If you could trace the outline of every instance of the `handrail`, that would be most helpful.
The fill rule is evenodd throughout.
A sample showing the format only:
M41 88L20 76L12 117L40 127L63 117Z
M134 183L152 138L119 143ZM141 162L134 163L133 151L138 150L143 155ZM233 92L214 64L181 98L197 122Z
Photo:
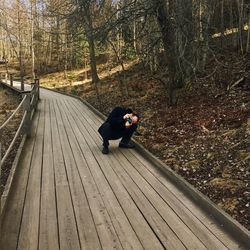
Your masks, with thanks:
M12 73L0 73L0 81L5 84L9 86L12 90L14 88L15 90L18 89L18 92L25 93L30 91L30 88L29 90L25 90L25 81L29 79L31 79L18 75L16 75ZM19 87L15 86L18 82L20 85Z
M30 92L26 94L16 109L12 114L0 127L0 140L1 138L1 133L4 127L12 120L15 115L20 109L23 105L24 111L24 113L21 122L13 139L5 153L5 154L2 158L1 155L1 140L0 143L0 178L1 176L1 167L8 156L17 138L21 133L22 132L27 135L31 120L37 105L39 98L39 81L40 80L36 79L34 84L32 84L32 87Z
M0 126L0 130L4 128L15 115L19 110L22 106L27 97L26 94L25 96L22 100L19 105L16 109L6 121Z
M9 155L10 152L13 147L15 142L16 142L17 138L19 135L25 121L27 115L27 111L26 110L19 126L17 131L10 145L5 154L0 162L0 166L2 166L6 159Z
M1 172L2 166L6 160L10 153L17 139L20 134L25 134L29 135L29 131L28 131L31 124L31 120L35 111L38 102L40 98L39 93L39 80L35 78L35 82L32 85L31 91L24 96L21 102L16 109L12 114L0 127L0 185L1 183ZM22 106L24 110L24 113L22 119L16 132L14 137L11 142L3 157L2 158L1 151L2 146L1 139L2 131L5 126L9 123L20 109ZM1 203L2 198L0 194L0 236L1 234L2 212L2 201ZM24 88L24 83L22 78L21 83L21 90L25 89ZM13 84L13 79L11 75L10 82L10 89ZM5 77L7 83L7 76L6 78ZM31 104L31 100L32 98L32 102ZM1 189L1 184L0 187Z

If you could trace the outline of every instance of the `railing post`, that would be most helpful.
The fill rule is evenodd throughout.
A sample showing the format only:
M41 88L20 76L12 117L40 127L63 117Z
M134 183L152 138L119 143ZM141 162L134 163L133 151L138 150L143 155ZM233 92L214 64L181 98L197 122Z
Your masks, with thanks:
M37 77L35 80L35 84L37 84L37 91L38 93L37 92L38 98L39 101L40 99L40 81Z
M24 79L22 75L21 78L21 91L24 91Z
M10 74L10 85L13 86L13 74Z
M24 112L27 111L27 113L23 127L23 133L28 135L27 136L31 135L30 134L30 130L31 118L31 111L30 102L31 100L30 93L27 93L26 96L26 98L23 105Z

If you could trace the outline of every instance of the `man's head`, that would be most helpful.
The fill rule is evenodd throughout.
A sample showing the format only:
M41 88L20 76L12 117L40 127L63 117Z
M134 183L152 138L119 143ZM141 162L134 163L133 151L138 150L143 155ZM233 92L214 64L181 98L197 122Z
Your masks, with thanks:
M134 124L138 123L139 119L139 115L137 114L132 114L132 119L131 117L132 121L133 125Z

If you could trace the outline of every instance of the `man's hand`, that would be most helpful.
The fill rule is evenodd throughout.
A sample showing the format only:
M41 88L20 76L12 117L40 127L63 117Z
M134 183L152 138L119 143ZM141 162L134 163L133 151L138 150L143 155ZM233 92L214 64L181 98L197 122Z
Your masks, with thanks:
M133 115L131 114L127 114L125 115L124 115L123 119L126 120L130 117L131 119Z
M132 118L133 115L131 114L127 114L125 115L124 115L123 119L127 121L125 123L125 127L128 128L133 124L131 122L130 124L127 120L129 118L133 119Z
M128 128L133 125L131 124L133 123L130 123L127 121L126 120L125 127Z

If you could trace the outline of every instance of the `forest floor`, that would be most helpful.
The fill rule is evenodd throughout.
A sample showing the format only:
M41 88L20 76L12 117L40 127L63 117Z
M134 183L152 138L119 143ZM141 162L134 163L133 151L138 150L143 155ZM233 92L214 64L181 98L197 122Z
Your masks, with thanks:
M1 88L1 85L0 88L0 126L4 123L17 107L21 101L20 97L5 89ZM9 123L3 130L1 136L2 149L1 150L2 156L4 155L10 144L15 135L15 131L16 132L21 121L22 115L21 113L17 113L14 117ZM13 149L10 154L10 155L6 160L2 167L2 169L0 193L0 195L3 190L7 180L13 162L19 145L22 138L18 138L17 142L15 144Z
M64 80L62 73L48 75L41 80L48 86L55 87L59 81L62 87L58 90L81 96L106 115L116 106L130 107L141 115L138 131L140 135L135 136L136 140L194 186L243 225L250 230L250 119L250 61L249 55L244 57L228 52L226 56L218 56L210 61L206 70L207 76L198 76L189 89L181 92L177 107L168 107L166 87L156 79L160 76L156 75L153 76L138 64L126 65L125 77L121 77L119 70L114 70L110 75L110 70L106 73L104 65L101 75L101 81L98 85L99 99L98 101L95 88L89 81L84 81L84 71L78 71L70 72L70 83ZM244 76L244 81L229 90L227 86L232 86L236 81ZM62 85L71 85L66 87Z

